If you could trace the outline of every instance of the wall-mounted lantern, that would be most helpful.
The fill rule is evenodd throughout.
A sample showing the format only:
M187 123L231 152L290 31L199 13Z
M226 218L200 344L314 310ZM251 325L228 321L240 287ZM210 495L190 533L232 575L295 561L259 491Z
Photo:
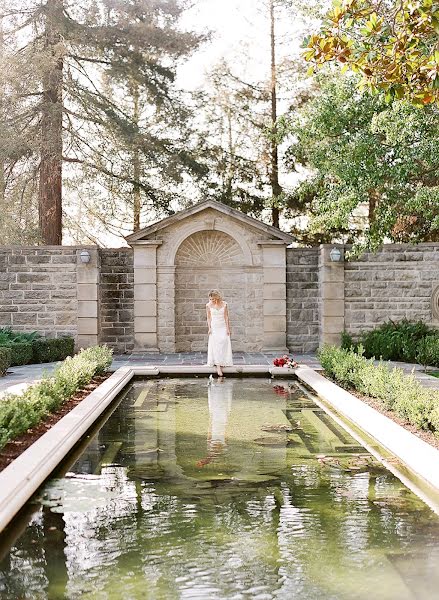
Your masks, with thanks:
M331 262L340 262L342 259L342 253L340 249L336 247L333 247L329 253Z
M85 249L81 251L79 255L80 256L80 260L82 263L87 264L90 262L91 256L89 252Z

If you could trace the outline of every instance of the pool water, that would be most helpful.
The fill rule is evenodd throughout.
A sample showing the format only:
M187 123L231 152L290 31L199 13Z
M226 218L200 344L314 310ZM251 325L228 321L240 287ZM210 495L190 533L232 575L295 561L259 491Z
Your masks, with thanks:
M121 398L117 408L64 476L49 480L4 536L0 567L0 597L6 599L196 599L405 600L427 600L439 598L439 518L336 423L295 382L258 379L226 379L222 382L196 378L135 381Z

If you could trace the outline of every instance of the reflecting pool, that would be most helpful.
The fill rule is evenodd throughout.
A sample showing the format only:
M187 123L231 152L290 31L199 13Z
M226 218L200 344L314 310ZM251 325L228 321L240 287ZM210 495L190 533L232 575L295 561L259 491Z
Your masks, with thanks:
M222 382L196 378L135 381L120 399L120 404L67 471L50 480L4 534L0 566L0 597L6 599L192 599L409 600L431 600L439 598L439 519L433 512L338 425L294 382L259 379L226 379Z

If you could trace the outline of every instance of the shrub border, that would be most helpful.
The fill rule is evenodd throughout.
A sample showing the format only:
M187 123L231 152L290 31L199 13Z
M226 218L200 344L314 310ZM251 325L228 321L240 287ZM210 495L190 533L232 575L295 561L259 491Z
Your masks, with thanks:
M310 388L327 404L369 436L375 440L391 454L401 461L402 472L398 469L391 469L401 480L424 500L439 515L439 470L437 466L439 462L439 450L435 448L378 411L318 373L309 367L301 366L296 371L296 377ZM420 478L420 482L413 482L413 478L404 476L404 467L409 469L414 476Z

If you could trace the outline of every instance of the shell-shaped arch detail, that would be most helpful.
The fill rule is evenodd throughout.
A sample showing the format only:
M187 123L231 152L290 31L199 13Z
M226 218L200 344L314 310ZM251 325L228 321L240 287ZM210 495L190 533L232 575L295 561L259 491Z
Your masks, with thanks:
M202 230L194 233L184 240L177 251L175 262L176 265L185 266L205 266L228 265L239 265L244 263L244 257L241 248L237 242L229 235L223 232L214 230Z

